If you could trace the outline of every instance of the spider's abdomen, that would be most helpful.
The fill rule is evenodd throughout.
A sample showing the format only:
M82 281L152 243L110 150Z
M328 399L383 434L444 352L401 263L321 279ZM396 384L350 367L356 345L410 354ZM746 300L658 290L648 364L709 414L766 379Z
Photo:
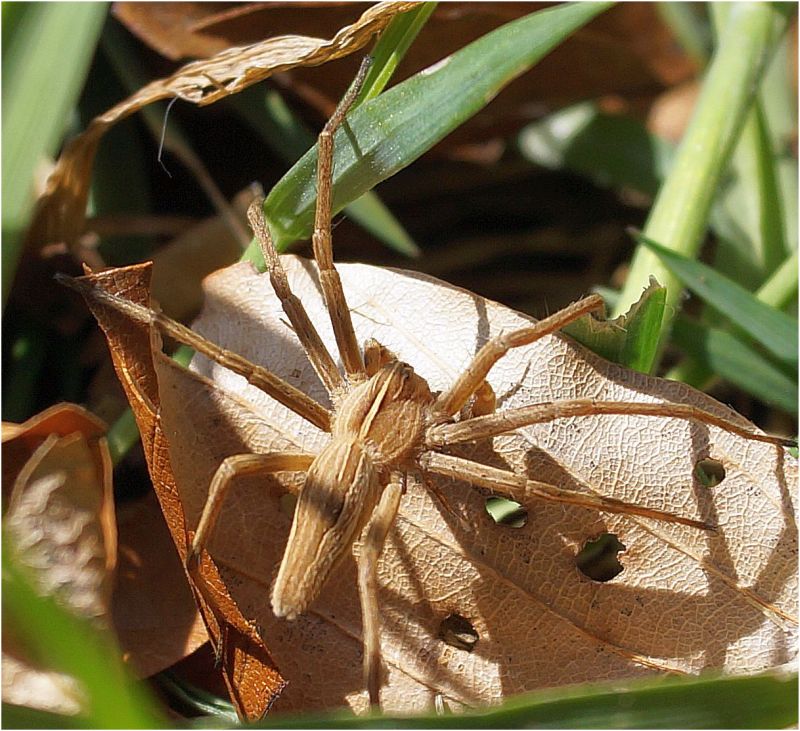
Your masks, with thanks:
M347 394L337 410L332 427L333 440L353 439L361 444L369 451L378 469L398 467L413 457L422 443L428 410L434 399L426 381L414 372L413 367L399 361L394 361L384 366L366 382Z
M333 440L314 460L309 469L295 509L293 523L282 562L272 592L272 605L275 615L291 619L305 612L308 606L317 596L332 570L350 548L371 514L377 501L379 485L378 475L370 455L358 444L352 441Z

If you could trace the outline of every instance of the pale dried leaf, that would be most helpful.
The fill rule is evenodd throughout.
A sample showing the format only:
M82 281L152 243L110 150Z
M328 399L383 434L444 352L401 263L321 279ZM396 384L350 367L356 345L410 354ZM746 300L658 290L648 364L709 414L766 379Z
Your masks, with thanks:
M20 561L32 571L41 590L54 596L69 609L102 625L106 624L116 559L116 528L113 518L110 459L104 448L98 456L83 433L76 432L62 437L51 433L35 451L18 475L2 525L13 541Z
M2 694L3 702L64 715L75 715L79 713L84 703L80 686L74 678L66 674L33 668L30 664L11 655L4 649L2 660Z
M48 410L8 433L12 437L3 444L4 459L14 463L27 452L28 459L18 470L8 509L3 518L3 529L13 542L15 554L31 573L42 593L54 596L71 611L103 628L108 627L110 600L117 549L111 483L111 464L105 444L97 440L98 421L74 405L59 405ZM13 625L4 634L2 685L4 701L48 711L70 714L78 713L85 703L79 683L70 676L38 666L24 646L16 642ZM67 431L60 437L58 430Z
M564 506L532 503L525 528L497 526L484 511L485 494L464 483L441 480L439 485L452 508L473 526L469 531L416 483L410 485L380 564L382 648L389 675L381 697L386 711L430 710L438 693L450 708L494 703L521 691L586 681L718 668L728 672L749 672L792 660L796 645L796 460L775 447L745 441L717 429L675 419L607 416L575 418L531 427L461 450L460 454L576 490L589 490L718 524L718 533ZM291 521L277 478L245 478L234 485L209 548L231 593L246 616L255 619L288 685L275 710L368 706L361 675L361 623L353 560L347 560L306 615L293 622L275 619L269 607L269 591ZM174 473L190 527L197 522L212 474L225 456L244 451L319 450L328 437L228 371L196 357L192 375L160 355L156 359L164 428ZM424 375L434 391L452 382L487 337L531 322L519 313L422 275L346 264L340 268L359 341L373 336ZM563 337L549 337L502 359L489 376L501 409L568 398L688 402L729 418L742 419L716 401L686 386L635 373L599 359ZM210 339L271 369L324 403L328 399L287 323L267 280L242 263L207 278L206 307L195 327ZM608 583L593 582L577 570L574 557L586 540L611 531L625 544L624 572ZM334 341L311 264L286 256L290 280L333 353ZM470 620L480 638L471 653L438 639L441 621L454 612ZM697 460L709 457L722 461L728 474L718 487L705 488L693 477Z
M100 139L114 124L147 105L160 100L175 97L202 106L236 93L278 72L301 66L315 66L350 54L361 48L397 14L414 8L415 2L395 1L381 3L368 7L356 23L342 28L329 40L300 36L280 36L247 46L229 48L210 58L186 64L169 77L155 80L93 120L85 131L71 140L62 153L48 181L46 191L40 200L28 236L28 245L37 249L51 242L73 244L83 229L88 191L95 152Z
M152 494L132 505L124 505L119 513L119 563L112 601L113 622L125 660L142 677L147 677L167 668L186 657L209 639L194 601L181 564L155 497Z

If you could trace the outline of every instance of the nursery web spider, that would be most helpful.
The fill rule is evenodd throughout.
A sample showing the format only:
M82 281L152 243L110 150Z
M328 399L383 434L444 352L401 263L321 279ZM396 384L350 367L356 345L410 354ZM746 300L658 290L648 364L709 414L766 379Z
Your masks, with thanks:
M690 419L725 429L744 438L785 446L794 442L752 431L734 422L689 405L603 401L584 399L542 403L495 413L495 397L485 378L491 369L510 349L523 347L602 307L603 300L593 294L530 326L493 337L481 347L465 371L445 390L435 394L411 365L400 361L373 338L359 348L342 285L333 260L331 234L333 137L355 99L368 67L364 66L321 133L318 142L317 191L313 251L344 374L325 345L299 299L293 293L265 222L261 201L253 202L247 214L263 252L272 286L306 354L330 396L333 407L331 411L268 370L214 344L168 317L63 276L63 282L154 327L236 373L332 437L319 454L288 453L238 454L225 458L214 474L187 561L187 568L199 582L199 553L207 545L225 497L236 476L294 471L307 473L294 514L290 535L270 596L273 614L290 620L306 612L339 561L357 544L358 586L362 611L365 680L371 703L378 704L381 683L380 626L377 598L376 565L403 496L407 473L444 475L494 490L521 501L541 499L613 513L624 513L713 531L714 525L608 497L574 492L440 451L450 445L493 437L529 425L567 417L610 414L649 415Z

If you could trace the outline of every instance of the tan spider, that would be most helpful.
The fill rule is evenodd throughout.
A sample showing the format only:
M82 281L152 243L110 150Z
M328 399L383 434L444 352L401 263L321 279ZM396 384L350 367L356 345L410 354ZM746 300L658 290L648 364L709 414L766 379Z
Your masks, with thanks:
M367 69L363 65L358 77L319 136L316 209L313 250L344 373L340 371L298 298L291 292L286 274L271 240L259 200L251 206L248 217L261 245L273 288L307 356L329 394L333 407L331 411L270 371L216 345L166 316L93 288L79 280L61 279L91 298L106 303L182 342L236 373L320 429L331 434L330 442L317 454L291 453L239 454L225 458L214 474L186 565L199 584L198 557L209 540L227 492L236 477L251 473L305 472L286 549L270 595L274 615L290 620L306 612L339 562L358 543L358 585L362 611L365 680L372 704L378 704L381 676L376 565L400 504L407 474L437 474L455 478L526 501L537 498L613 513L625 513L710 530L715 526L675 514L609 498L575 492L442 452L449 445L493 437L528 425L567 417L609 414L653 415L689 419L719 427L746 438L784 446L794 442L758 433L690 405L578 400L542 403L495 413L495 397L485 378L492 368L510 349L526 346L603 306L602 298L594 294L535 324L494 337L482 346L467 367L444 392L433 393L425 379L372 338L359 348L341 282L333 261L331 235L333 136L353 102Z

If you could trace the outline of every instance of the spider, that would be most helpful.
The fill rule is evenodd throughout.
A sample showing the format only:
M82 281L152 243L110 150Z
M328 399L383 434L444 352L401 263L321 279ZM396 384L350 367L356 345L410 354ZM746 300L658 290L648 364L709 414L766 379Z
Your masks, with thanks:
M495 437L529 425L576 416L623 414L687 419L719 427L747 439L785 446L793 441L766 435L691 405L581 399L541 403L496 412L496 396L486 380L492 368L512 349L524 347L603 307L602 297L593 294L534 324L492 337L480 348L464 371L444 390L434 393L425 379L373 338L359 348L345 294L333 258L331 234L333 139L356 98L367 69L365 64L318 138L317 197L312 249L344 374L340 370L299 299L293 293L264 218L262 201L254 201L247 214L263 252L271 285L305 353L329 395L331 410L267 369L213 343L162 314L95 289L82 281L60 276L62 282L155 328L234 372L330 436L328 444L317 454L276 452L235 454L225 458L214 473L186 563L187 571L200 583L199 556L208 544L225 498L238 476L288 472L305 473L285 551L269 598L274 615L292 620L306 612L342 559L357 545L358 587L362 614L364 679L372 705L380 702L381 674L380 631L376 566L404 494L407 475L443 475L526 500L537 499L685 525L701 530L714 530L714 525L672 513L599 495L579 493L447 453L449 446ZM444 495L435 496L449 510Z

